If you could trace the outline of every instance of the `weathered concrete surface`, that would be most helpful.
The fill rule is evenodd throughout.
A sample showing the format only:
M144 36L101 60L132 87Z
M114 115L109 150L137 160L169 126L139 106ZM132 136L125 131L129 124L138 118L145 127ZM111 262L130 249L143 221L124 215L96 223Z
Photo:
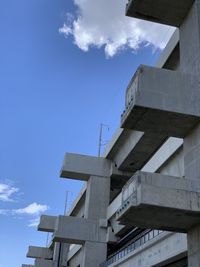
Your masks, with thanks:
M107 208L109 204L110 196L110 178L102 178L95 176L91 176L88 182L87 187L85 203L84 217L87 219L92 219L97 220L102 219L106 219L107 215Z
M154 238L146 243L140 246L136 249L128 254L124 257L113 264L109 265L109 267L119 266L122 267L130 267L134 266L147 267L161 267L165 266L176 267L180 267L187 266L187 261L185 260L181 263L180 261L179 264L174 263L178 261L187 256L187 236L184 234L176 233L176 234L164 232L163 233ZM173 261L174 265L170 265Z
M26 256L29 258L47 259L52 259L53 257L53 251L48 248L40 247L33 246L29 246L28 252Z
M61 177L65 178L69 178L88 181L90 176L94 175L96 176L109 177L110 175L111 162L110 161L103 158L96 157L83 155L76 154L70 153L66 153L65 155L64 162L63 166L61 170Z
M86 242L83 248L83 260L81 264L81 267L99 267L102 262L105 261L105 260L107 256L107 247L106 245L102 243Z
M34 265L22 264L22 267L34 267Z
M56 220L57 220L57 216L52 216L42 215L40 218L40 222L38 226L38 231L50 232L54 232Z
M129 0L126 10L126 15L128 16L137 18L150 21L173 26L178 27L181 25L184 19L192 5L194 1L194 0L161 0L150 0L152 1L146 0Z
M133 177L133 180L128 183L123 190L122 197L122 205L117 214L117 219L123 224L131 224L142 228L157 229L179 232L186 232L194 226L200 223L200 185L199 181L192 180L158 174L139 172Z
M33 266L38 267L55 267L56 265L55 266L52 260L37 259L35 261L35 265Z
M126 98L127 100L126 109L122 115L121 122L121 127L149 133L156 133L158 137L164 135L169 137L171 136L181 138L185 137L189 132L200 120L200 110L199 77L179 72L151 67L144 66L140 66L127 89Z
M106 229L107 225L102 225L102 228L101 225L101 221L94 220L81 218L66 216L58 216L58 217L55 230L53 237L54 242L63 242L73 244L83 244L87 241L94 242L106 243Z

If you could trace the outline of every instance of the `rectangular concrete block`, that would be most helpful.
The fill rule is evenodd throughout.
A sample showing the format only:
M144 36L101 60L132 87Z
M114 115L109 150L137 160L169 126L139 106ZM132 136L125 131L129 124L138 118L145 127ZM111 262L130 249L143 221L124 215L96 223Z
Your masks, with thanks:
M29 246L29 248L28 252L26 256L29 258L47 259L52 259L53 257L53 251L48 248L40 247L33 246Z
M192 227L200 222L200 191L199 182L196 180L192 180L158 174L138 172L133 178L125 187L122 194L122 205L117 212L117 218L121 223L125 225L127 224L140 227L165 230L179 232L187 232Z
M35 261L35 265L33 266L38 267L53 267L54 265L52 260L37 259Z
M139 19L146 20L163 24L166 24L172 26L179 27L182 23L185 17L189 11L194 1L195 0L175 0L177 1L171 0L150 0L152 1L146 0L129 0L127 6L126 11L126 15L132 17L134 17Z
M22 267L34 267L34 265L22 264Z
M200 115L200 108L199 104L200 98L199 89L199 80L198 76L194 76L176 71L144 66L140 66L127 89L126 97L127 99L126 108L121 118L121 127L123 128L132 129L137 131L157 133L157 136L163 135L181 138L185 137L194 126L198 123Z
M38 227L38 231L50 232L54 232L56 222L57 218L57 216L51 216L43 215L40 217L40 221Z
M96 176L106 177L110 177L110 170L111 162L108 160L104 158L82 155L70 153L66 153L65 155L63 167L62 167L60 176L64 178L68 178L80 180L88 181L89 177L93 175Z
M67 216L59 216L57 222L55 230L53 237L53 241L58 242L62 242L72 244L83 244L87 241L94 242L101 242L105 243L106 241L106 229L100 227L101 223L97 220L93 220L75 217Z

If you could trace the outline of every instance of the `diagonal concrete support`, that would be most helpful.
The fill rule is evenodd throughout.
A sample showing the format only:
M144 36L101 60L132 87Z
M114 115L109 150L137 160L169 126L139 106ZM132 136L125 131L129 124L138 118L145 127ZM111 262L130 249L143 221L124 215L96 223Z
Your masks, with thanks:
M179 27L182 23L192 5L194 1L195 0L175 0L177 1L171 0L150 0L152 1L146 0L129 0L126 10L126 15L128 16L137 18L154 22L165 24L172 26Z
M165 230L179 232L186 232L194 226L200 223L200 182L187 179L158 174L141 172L137 172L124 188L122 195L122 205L117 213L117 219L123 224L131 224L143 228L148 228Z
M35 258L42 259L52 259L53 257L53 251L48 248L40 247L33 246L29 246L28 252L26 256L29 258L33 258L37 259Z

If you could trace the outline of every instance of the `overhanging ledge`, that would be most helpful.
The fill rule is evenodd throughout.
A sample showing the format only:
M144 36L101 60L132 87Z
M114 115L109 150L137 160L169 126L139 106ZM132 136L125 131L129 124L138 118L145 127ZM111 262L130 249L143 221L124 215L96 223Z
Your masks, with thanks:
M129 0L126 9L126 15L132 17L140 19L158 23L178 27L182 24L183 21L190 9L194 1L195 0L140 0Z

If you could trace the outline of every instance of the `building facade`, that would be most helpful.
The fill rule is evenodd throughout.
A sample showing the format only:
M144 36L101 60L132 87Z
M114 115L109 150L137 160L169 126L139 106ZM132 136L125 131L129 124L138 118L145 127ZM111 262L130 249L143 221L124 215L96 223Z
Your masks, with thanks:
M178 27L162 54L155 67L141 65L132 78L125 94L125 109L121 116L121 127L117 131L102 157L95 157L66 153L61 172L61 178L75 179L85 181L85 186L80 193L67 216L42 216L37 230L53 233L50 245L46 248L30 246L26 257L35 258L34 267L62 267L66 266L77 267L152 267L200 267L200 123L200 27L200 0L130 0L127 5L126 12L128 16Z

